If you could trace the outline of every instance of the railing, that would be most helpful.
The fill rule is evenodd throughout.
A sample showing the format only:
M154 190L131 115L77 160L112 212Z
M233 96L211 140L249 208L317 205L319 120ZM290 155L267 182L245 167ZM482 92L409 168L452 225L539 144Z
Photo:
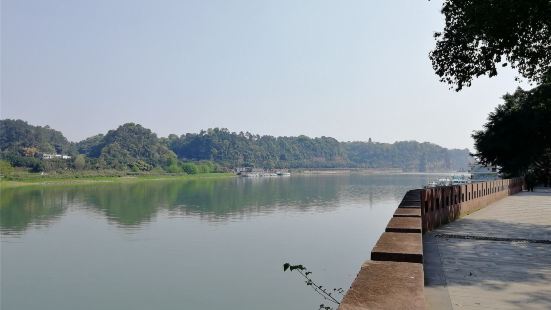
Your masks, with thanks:
M463 185L438 187L425 189L421 191L421 196L423 232L428 232L444 224L451 222L460 217L464 216L480 209L498 200L521 191L523 184L523 178L509 179L474 183Z
M422 234L482 208L497 200L521 191L523 184L522 178L515 179L501 180L460 185L411 190L407 192L373 249L371 253L371 259L363 264L356 278L340 304L339 310L384 309L426 309L424 294L423 247Z

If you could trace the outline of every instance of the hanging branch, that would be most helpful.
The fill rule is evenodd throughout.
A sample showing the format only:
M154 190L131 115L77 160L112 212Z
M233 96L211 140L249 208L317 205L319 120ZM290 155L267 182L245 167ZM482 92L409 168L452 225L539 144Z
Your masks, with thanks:
M321 285L319 285L312 280L310 276L313 273L310 271L308 271L306 267L302 265L292 265L286 262L283 266L284 272L288 270L292 272L296 270L305 280L306 285L312 287L312 289L324 299L338 305L340 304L340 301L333 296L333 292L340 295L343 296L344 290L341 288L333 288L331 292L329 291ZM319 309L328 310L334 309L332 307L321 304Z

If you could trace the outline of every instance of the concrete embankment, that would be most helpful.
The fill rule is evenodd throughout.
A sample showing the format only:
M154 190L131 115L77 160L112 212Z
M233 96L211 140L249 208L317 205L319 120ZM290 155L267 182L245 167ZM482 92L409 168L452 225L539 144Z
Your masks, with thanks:
M465 185L411 190L407 192L371 253L371 259L363 264L356 278L344 297L339 309L344 310L377 309L427 309L427 304L424 291L424 280L425 274L423 266L424 257L423 244L423 234L460 217L480 209L491 203L522 190L522 179L511 179Z
M501 199L478 211L463 217L458 221L441 226L423 236L425 285L425 296L428 309L444 310L449 309L551 309L551 191L537 188L535 192L524 192Z

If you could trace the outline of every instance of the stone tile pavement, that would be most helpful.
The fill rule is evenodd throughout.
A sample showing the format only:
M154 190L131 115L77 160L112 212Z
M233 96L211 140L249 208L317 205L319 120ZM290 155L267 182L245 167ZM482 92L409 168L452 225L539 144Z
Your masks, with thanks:
M539 190L532 193L524 192L505 198L459 220L443 226L424 236L425 295L429 309L551 309L551 191Z

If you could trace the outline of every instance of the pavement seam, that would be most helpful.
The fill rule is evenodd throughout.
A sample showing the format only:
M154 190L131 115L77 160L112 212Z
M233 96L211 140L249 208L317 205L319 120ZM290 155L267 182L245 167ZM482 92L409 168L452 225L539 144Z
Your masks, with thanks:
M435 234L434 236L437 238L455 239L474 240L497 241L505 242L526 243L550 244L551 244L551 240L539 239L514 238L504 238L500 237L482 236L474 235L452 234Z

